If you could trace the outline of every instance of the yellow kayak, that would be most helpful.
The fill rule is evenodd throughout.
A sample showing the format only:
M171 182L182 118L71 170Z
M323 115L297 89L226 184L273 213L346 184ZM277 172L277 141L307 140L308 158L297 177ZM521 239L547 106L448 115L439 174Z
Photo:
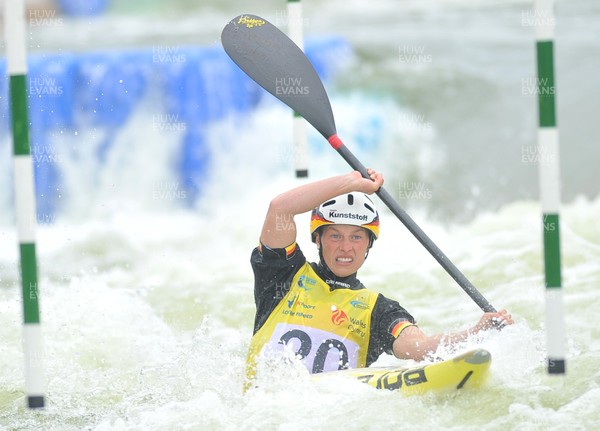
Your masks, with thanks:
M488 376L491 363L491 354L485 349L475 349L444 361L420 366L406 367L377 367L353 369L322 373L314 376L319 379L331 376L347 376L357 379L378 389L397 390L406 395L421 394L431 391L440 392L454 391L466 387L480 387Z

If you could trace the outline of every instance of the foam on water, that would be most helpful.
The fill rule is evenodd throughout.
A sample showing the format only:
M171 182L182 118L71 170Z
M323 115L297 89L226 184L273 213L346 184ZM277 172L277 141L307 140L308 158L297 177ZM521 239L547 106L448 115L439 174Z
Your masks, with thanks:
M206 196L193 211L179 208L178 201L153 199L144 187L125 180L104 184L89 206L111 208L88 218L78 211L39 228L41 302L49 407L43 412L29 412L24 409L19 295L16 268L16 236L11 224L3 224L0 302L0 336L3 340L0 385L0 421L13 430L42 428L49 430L290 429L302 425L310 428L385 429L410 423L417 429L494 429L508 427L585 429L599 419L593 405L600 401L596 364L600 355L599 334L590 324L599 305L595 289L600 279L599 233L600 201L582 198L564 208L562 229L568 356L566 377L547 377L545 370L544 294L541 261L540 207L534 202L515 202L496 212L483 213L469 223L446 225L428 219L417 207L413 218L497 308L509 308L518 323L514 326L470 339L456 348L439 350L441 358L480 345L493 354L492 375L483 389L442 396L431 395L399 399L398 394L373 390L357 382L314 382L296 364L270 364L270 378L244 396L242 392L245 358L253 321L252 276L249 261L270 197L302 181L293 179L286 135L272 130L287 127L290 112L273 103L249 119L231 118L213 126L210 133L215 159ZM462 329L474 324L482 313L389 212L382 207L382 233L362 272L361 279L370 287L400 301L415 316L426 333ZM315 156L311 169L315 178L348 171L332 151L318 150L323 138L313 134L311 143ZM300 244L311 259L317 258L307 234L308 216L297 217ZM145 159L147 170L160 172L167 156ZM351 132L353 119L346 123L343 115L338 128L350 135L349 144L361 141ZM350 113L353 104L369 107L368 99L343 100ZM384 355L377 364L406 363ZM105 176L120 178L118 162ZM358 147L359 158L369 157L373 152ZM141 202L125 205L136 193ZM427 146L428 131L418 137ZM153 140L144 151L153 152Z
M73 199L51 225L42 220L38 233L40 289L48 404L44 411L28 411L24 406L21 318L16 239L9 194L0 196L0 287L0 430L87 430L258 429L388 429L409 424L413 430L593 429L600 420L597 406L600 402L600 333L595 324L600 300L596 292L600 281L600 198L576 197L560 208L567 349L567 375L547 376L540 206L529 199L513 199L498 206L486 204L492 197L484 184L487 159L474 171L448 162L459 146L446 145L444 128L463 112L453 106L440 121L437 110L421 111L390 97L372 94L373 85L398 81L397 45L420 44L416 27L445 28L465 11L483 15L487 7L511 13L530 4L512 1L505 9L496 1L443 1L443 15L437 2L405 2L402 25L390 28L396 39L381 47L381 34L354 25L353 12L358 7L366 23L381 20L382 11L393 22L396 1L362 7L361 3L321 2L324 21L340 4L347 19L333 23L355 39L363 65L356 72L369 91L345 91L343 81L331 97L340 136L363 163L385 172L386 186L424 230L496 308L508 308L517 322L514 326L472 338L454 349L439 349L438 355L445 358L478 345L493 353L492 373L484 388L455 394L402 398L391 392L374 390L355 381L314 381L296 364L265 364L272 378L262 379L259 387L243 395L245 359L254 317L250 252L256 243L270 198L302 181L293 178L289 110L270 102L248 118L230 117L206 130L213 160L204 197L189 210L170 169L176 135L147 130L152 112L140 110L122 130L104 168L98 171L93 155L100 138L91 130L80 131L78 137L56 137L65 150L85 139L86 145L66 170ZM482 313L390 212L382 208L382 234L360 274L364 284L397 300L413 314L427 333L463 329L475 323ZM436 79L490 90L477 77L476 59L491 60L470 54L465 61L453 56L460 67L445 69L453 60L439 55L440 71L405 70L402 86L407 102L439 96L453 99L462 94L437 94ZM311 180L349 171L346 165L313 130L309 131ZM201 33L207 42L218 16L234 16L229 9L209 14L205 32L194 29L192 17L183 24L183 31L191 41ZM123 19L107 26L136 44L147 25ZM311 261L317 256L308 236L308 215L298 216L299 243ZM0 145L0 182L7 184L10 168L8 145ZM455 48L467 49L482 31L480 27L465 28ZM370 65L364 35L371 37L372 51L389 50L388 59ZM443 211L459 206L463 217L439 220L431 210L438 201ZM515 42L504 28L493 27L486 39ZM472 98L464 97L479 133L488 133L486 123L478 124ZM150 41L175 36L162 26ZM377 364L407 363L384 355ZM312 14L311 29L323 28L323 21ZM50 47L60 45L65 35L48 41ZM590 35L584 32L575 42L585 44ZM427 45L437 52L448 51L447 46ZM269 13L274 14L280 4L271 1ZM571 172L578 171L571 159L565 158ZM519 151L502 155L508 159L521 156ZM566 184L584 180L567 177Z

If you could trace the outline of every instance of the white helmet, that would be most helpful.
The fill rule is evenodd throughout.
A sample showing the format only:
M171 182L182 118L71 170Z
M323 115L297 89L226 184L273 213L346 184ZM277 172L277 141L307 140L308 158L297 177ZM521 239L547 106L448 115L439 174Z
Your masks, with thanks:
M373 240L378 238L379 234L379 218L377 210L373 202L368 195L358 192L346 193L325 202L312 211L310 225L311 239L315 243L317 230L321 227L326 225L339 224L359 226L368 230L373 235Z

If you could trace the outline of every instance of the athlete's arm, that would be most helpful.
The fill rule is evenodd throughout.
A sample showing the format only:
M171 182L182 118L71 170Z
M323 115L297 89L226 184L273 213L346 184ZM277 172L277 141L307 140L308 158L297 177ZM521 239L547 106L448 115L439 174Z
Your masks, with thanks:
M418 326L408 326L402 331L393 343L393 352L396 357L403 359L411 359L419 361L436 352L440 344L450 345L464 341L471 335L475 334L481 331L512 324L514 323L510 314L505 310L492 313L485 313L476 325L471 329L455 333L441 334L430 336L426 335Z
M290 190L279 195L271 201L263 226L260 239L263 245L272 248L281 248L291 245L296 239L296 227L293 219L295 215L310 211L329 199L342 194L356 191L371 194L378 190L383 183L383 175L368 168L370 179L363 178L361 174L357 171L309 183Z

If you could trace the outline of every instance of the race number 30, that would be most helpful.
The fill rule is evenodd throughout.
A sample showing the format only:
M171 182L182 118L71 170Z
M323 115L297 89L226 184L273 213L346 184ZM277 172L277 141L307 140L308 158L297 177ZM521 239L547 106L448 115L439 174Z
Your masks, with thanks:
M359 346L351 340L346 339L342 341L333 334L329 332L303 326L280 324L276 328L271 338L270 347L275 350L282 350L287 346L292 348L296 356L304 362L308 370L315 373L338 370L349 368L356 368Z

